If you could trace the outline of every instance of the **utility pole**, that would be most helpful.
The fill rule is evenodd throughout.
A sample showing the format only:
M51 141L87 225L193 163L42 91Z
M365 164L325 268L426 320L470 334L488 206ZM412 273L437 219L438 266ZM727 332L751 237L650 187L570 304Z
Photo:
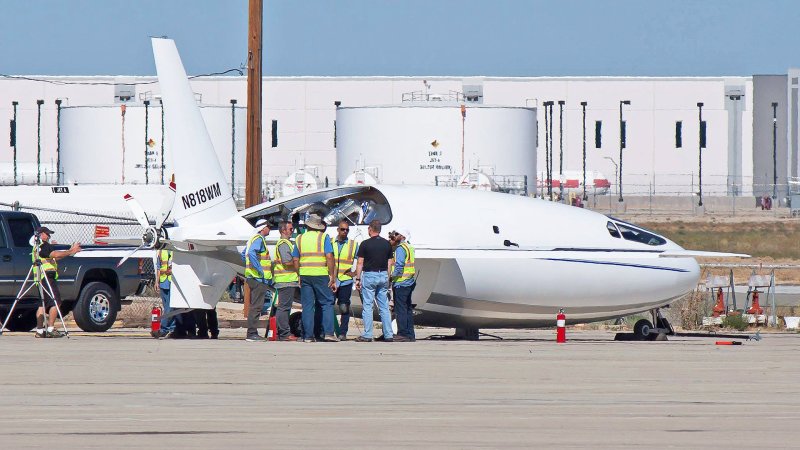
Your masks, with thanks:
M249 0L248 53L247 104L247 133L246 156L245 195L245 208L261 203L262 168L262 35L263 13L263 0ZM244 316L248 315L250 300L250 288L244 287Z
M262 40L263 0L249 0L248 56L247 101L247 133L246 156L246 182L245 207L255 206L261 202L262 161Z

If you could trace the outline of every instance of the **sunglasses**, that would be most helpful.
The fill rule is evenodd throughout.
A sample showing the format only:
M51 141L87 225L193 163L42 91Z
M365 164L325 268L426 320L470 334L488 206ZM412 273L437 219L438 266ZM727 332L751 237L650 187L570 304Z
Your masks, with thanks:
M339 231L349 231L349 228L338 228Z

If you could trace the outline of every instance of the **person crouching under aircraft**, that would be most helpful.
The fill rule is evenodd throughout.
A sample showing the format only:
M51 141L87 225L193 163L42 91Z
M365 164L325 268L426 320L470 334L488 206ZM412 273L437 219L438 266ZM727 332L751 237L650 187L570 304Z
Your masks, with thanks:
M256 223L256 228L261 230L250 238L242 254L245 265L245 276L246 282L250 289L250 300L247 321L247 328L246 341L255 342L265 340L259 336L257 328L258 319L261 314L265 300L265 296L268 292L273 279L272 264L265 237L269 234L270 228L268 222L264 219L259 219Z
M389 262L392 258L392 251L391 244L385 239L380 237L381 225L380 221L374 220L369 223L368 231L370 238L362 242L357 253L358 259L356 271L356 289L361 290L362 302L362 319L364 323L364 333L355 339L356 342L373 342L373 302L377 301L381 321L384 341L393 342L393 335L387 294L389 282L387 270L390 266Z
M394 262L392 275L394 307L398 330L394 338L394 342L415 342L412 302L411 297L416 284L415 277L415 259L414 248L407 242L410 234L407 228L399 228L394 231L391 243L395 247Z
M315 342L314 335L314 313L317 302L322 311L322 322L323 340L327 342L335 342L339 341L334 332L333 290L335 289L335 269L332 244L329 236L324 233L326 225L318 214L311 214L305 224L308 230L296 238L296 245L292 254L295 266L299 267L304 342Z

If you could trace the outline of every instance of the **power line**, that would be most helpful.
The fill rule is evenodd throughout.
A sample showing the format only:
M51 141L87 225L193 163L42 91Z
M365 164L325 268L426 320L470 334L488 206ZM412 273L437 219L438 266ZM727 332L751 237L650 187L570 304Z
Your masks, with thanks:
M107 86L126 85L130 86L156 84L157 80L127 83L123 82L115 82L99 81L95 82L83 81L75 81L55 80L15 75L0 74L0 78L12 79L39 82L57 85L88 85ZM225 75L233 72L237 72L241 76L245 75L240 68L233 68L220 72L219 72L189 76L188 79Z

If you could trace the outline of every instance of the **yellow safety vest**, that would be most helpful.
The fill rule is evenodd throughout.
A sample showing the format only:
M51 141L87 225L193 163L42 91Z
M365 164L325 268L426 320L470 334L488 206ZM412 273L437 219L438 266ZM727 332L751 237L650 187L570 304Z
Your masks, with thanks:
M290 240L282 238L277 242L275 249L276 259L273 269L275 283L282 283L297 282L299 278L298 273L294 270L285 269L283 263L278 247L284 243L288 245L290 253L294 251L294 245Z
M263 279L270 280L273 278L272 265L268 249L266 243L266 239L260 234L255 234L248 242L245 252L245 277L259 279L262 277L258 270L252 267L249 255L251 246L259 239L261 239L263 244L263 252L259 252L260 263L263 274Z
M346 270L351 268L355 255L355 241L349 238L347 243L344 246L343 244L341 254L339 248L339 242L337 241L332 242L333 251L336 264L337 272L339 281L345 281L352 280L352 277L344 274ZM344 265L342 262L342 257L344 257Z
M415 273L415 261L414 248L410 245L404 242L399 245L405 250L406 256L404 263L403 271L401 275L393 278L394 283L400 282L408 280L414 277Z
M168 281L172 282L172 275L167 275L166 271L170 269L172 264L172 258L173 256L172 251L165 249L160 250L158 255L159 259L159 283L163 283L168 280Z
M42 261L41 269L43 273L50 272L54 272L55 275L54 279L57 280L58 278L58 266L57 261L53 258L38 258ZM31 254L32 258L34 280L39 281L42 279L39 272L39 267L35 264L38 255L39 249L38 247L34 247Z
M324 249L324 239L326 234L320 231L314 230L309 230L298 236L296 240L300 256L299 261L300 266L299 271L299 276L323 276L328 275L328 271Z

